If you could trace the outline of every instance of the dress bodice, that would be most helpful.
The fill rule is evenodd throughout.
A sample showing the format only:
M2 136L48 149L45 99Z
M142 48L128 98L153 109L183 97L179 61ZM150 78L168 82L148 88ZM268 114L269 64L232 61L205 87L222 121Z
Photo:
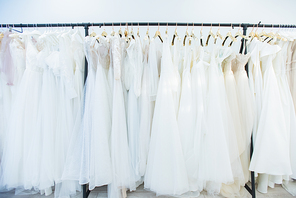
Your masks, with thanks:
M232 71L235 73L242 72L246 72L245 70L245 66L247 63L250 57L250 53L249 53L245 55L243 54L237 54L235 58L233 59L231 65L232 63L231 67L232 65Z
M18 38L14 38L10 43L10 51L11 55L13 58L14 66L19 70L24 70L26 66L25 61L25 48L24 43Z
M232 70L232 66L231 68L232 64L231 65L232 61L236 56L233 52L232 54L228 56L228 57L223 60L222 65L223 73L226 74L233 73Z
M75 71L78 70L82 72L84 71L84 57L83 44L83 40L81 36L79 30L78 32L73 34L71 39L71 43L73 54L73 56L75 64Z
M97 51L97 47L98 47L96 39L93 37L89 37L89 36L85 38L84 49L88 64L89 71L96 71L97 67L98 57Z
M286 73L286 71L284 57L286 57L287 52L288 42L280 41L277 44L281 49L276 55L273 61L273 68L277 76L278 75L285 75Z
M37 38L33 36L27 39L26 52L26 69L33 70L33 71L42 72L43 69L42 68L38 66L38 63L37 56L39 52L37 48Z
M260 51L260 55L261 65L262 73L263 73L272 67L272 62L275 57L276 57L276 53L281 49L280 47L276 45L272 45L265 43L263 43L263 45Z
M103 68L108 69L110 64L110 60L109 51L110 45L105 37L101 37L99 38L100 44L99 42L97 50L98 56L98 63L101 64L97 66L102 66Z

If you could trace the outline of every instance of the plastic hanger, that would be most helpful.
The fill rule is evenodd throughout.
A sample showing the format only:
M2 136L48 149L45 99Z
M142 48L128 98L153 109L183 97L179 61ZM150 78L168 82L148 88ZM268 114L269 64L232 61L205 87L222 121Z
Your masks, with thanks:
M103 31L101 34L102 36L107 37L108 34L107 33L105 30L105 27ZM103 22L103 26L106 26L104 24Z
M94 27L92 23L92 31L90 35L90 37L95 37L96 35L96 33L94 31L93 27Z
M118 32L118 33L121 38L123 34L121 28L121 22L120 24L120 28Z
M139 23L138 23L137 36L140 37L139 28Z
M276 37L282 40L283 41L287 41L289 40L280 34L281 25L279 23L279 28L276 34Z
M133 30L133 26L131 26L131 30L130 35L132 38L133 39L135 39Z
M206 42L206 46L208 46L209 40L211 36L215 39L216 39L216 37L212 31L212 22L211 24L211 28L208 34L207 41Z
M237 32L235 33L234 37L236 40L239 36L240 37L244 39L248 38L246 36L242 34L241 29L241 24L240 24ZM229 45L229 46L233 46L232 45L234 41L231 41Z
M216 36L214 43L216 44L217 37L218 38L220 38L223 42L224 40L224 38L220 32L220 24L219 22L219 27L217 31Z
M253 25L253 27L251 31L248 36L249 40L250 38L252 42L252 38L253 39L255 35L254 30L254 26L256 25Z
M271 42L273 40L277 40L276 37L275 33L273 32L274 28L273 24L272 23L272 27L271 31L266 35L269 36L264 39L264 43L269 37L271 39L267 41L267 43Z
M194 33L194 24L193 22L193 27L191 31L191 35L190 35L193 39L197 39L197 38Z
M252 40L251 41L256 37L259 41L263 41L262 40L258 33L258 29L259 25L261 22L261 21L257 24L257 28L256 28L254 36Z
M228 32L225 37L224 41L222 42L222 46L224 46L227 39L230 38L231 40L236 42L237 40L237 39L233 37L231 33L231 29L233 28L232 25L232 23L230 29Z
M153 38L155 39L157 36L159 38L162 43L163 43L163 40L160 33L159 28L159 22L158 25L158 29L155 34Z
M127 37L129 33L128 32L128 23L126 23L126 27L124 32L124 36Z
M150 39L149 32L149 22L147 28L145 39L145 40Z
M178 37L177 30L177 24L176 22L176 26L175 30L172 41L172 45L174 45L175 38Z
M168 35L168 22L167 25L166 29L165 34Z
M268 37L267 33L265 31L265 25L263 25L263 30L262 28L261 34L260 32L258 36L260 37L260 38L262 42L265 41L264 37Z
M203 36L202 31L203 27L203 23L202 22L200 33L200 44L203 48Z
M112 30L110 35L113 36L115 35L114 26L113 22L112 25Z
M194 33L194 21L193 24L193 28L192 28L189 42L189 45L191 45L192 39L196 40L197 38Z
M186 38L189 37L188 28L188 24L187 22L187 26L185 34L183 41L183 46L185 46Z

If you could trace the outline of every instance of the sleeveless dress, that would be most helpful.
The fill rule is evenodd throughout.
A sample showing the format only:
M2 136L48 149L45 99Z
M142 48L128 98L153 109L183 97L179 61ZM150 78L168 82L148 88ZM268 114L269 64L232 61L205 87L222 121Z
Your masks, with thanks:
M246 55L242 54L237 54L235 59L232 62L232 71L234 72L234 76L236 81L237 89L238 102L240 114L242 128L243 138L239 144L243 146L240 155L241 160L244 173L245 183L247 183L249 179L249 163L251 136L253 127L254 117L254 108L253 97L251 91L249 87L249 80L247 74L245 70L245 66L248 61L250 57L250 52Z
M292 175L290 160L289 143L289 139L286 133L282 133L282 131L287 131L287 127L285 123L284 109L283 108L278 84L272 62L276 54L280 50L280 46L272 46L265 43L261 50L260 57L262 64L263 77L264 85L262 97L263 99L263 105L257 133L256 142L254 146L254 150L250 165L250 170L259 173L258 184L258 192L267 193L268 179L268 175Z
M38 65L37 56L39 52L37 48L37 36L33 36L27 39L26 48L26 68L17 93L15 102L11 112L11 117L8 126L6 141L4 148L3 156L1 164L1 168L0 189L5 189L10 190L16 187L18 191L26 190L30 190L34 187L38 187L38 171L40 167L36 164L36 160L32 161L28 160L36 157L31 155L37 154L41 151L40 144L34 144L34 140L39 137L40 129L38 124L40 121L40 103L42 80L42 74L43 70Z
M104 37L100 37L97 51L98 57L96 76L94 91L92 94L93 99L92 124L90 154L90 180L89 185L91 190L96 186L100 186L105 185L111 183L112 179L112 168L110 150L110 138L112 121L111 118L111 91L108 84L107 78L107 74L110 62L110 58L108 52L110 47L108 41Z
M162 59L161 62L161 72L156 101L152 127L151 138L144 184L145 188L155 192L158 195L181 195L189 190L187 174L178 127L175 105L174 95L177 91L178 80L175 74L169 46L168 35L164 39Z
M139 141L140 119L139 97L141 94L141 85L143 61L142 48L140 39L137 35L134 40L132 39L128 48L127 49L127 56L128 58L126 67L127 71L125 76L129 81L127 97L128 102L127 115L128 140L134 174L137 181L137 186L142 183L141 178L139 171Z
M12 88L13 90L14 81L14 77L15 77L14 73L15 68L13 60L14 60L11 53L11 45L9 44L11 41L13 39L8 36L11 34L9 31L6 31L1 41L0 50L0 109L1 111L0 118L0 163L1 161L2 154L4 147L4 142L7 131L7 127L11 112L13 97Z
M193 113L194 121L194 151L193 149L194 155L194 159L193 163L197 166L194 169L193 175L188 175L189 179L190 188L194 187L197 192L201 192L203 190L203 186L205 179L204 171L206 167L205 166L203 158L204 154L205 145L204 144L204 137L206 133L206 129L207 129L205 117L206 109L207 79L206 72L209 66L208 62L204 61L204 51L203 47L199 46L197 52L196 60L195 60L191 71L192 91L192 107L194 114Z
M261 114L262 106L262 94L263 84L262 73L260 63L260 51L263 45L257 38L253 38L255 39L250 43L249 42L248 48L250 52L250 57L248 66L249 72L249 83L251 92L253 97L254 105L254 110L255 114L254 114L253 135L253 145L255 145L258 127L259 122Z
M122 55L121 51L124 46L120 41L119 35L116 34L115 36L110 38L111 40L111 68L113 72L113 90L112 113L111 142L111 157L113 174L113 178L112 183L108 185L108 198L126 197L126 189L129 189L131 191L136 190L136 180L132 166L131 156L129 150L127 128L126 115L126 111L124 98L124 94L122 82L122 73L121 69L122 63ZM121 190L123 195L122 196L120 190Z
M236 57L234 53L228 55L233 51L226 47L225 52L226 52L224 56L229 56L223 60L222 65L223 68L225 88L227 97L226 107L229 106L228 117L227 115L228 121L230 126L231 125L227 131L227 137L229 153L231 164L232 172L234 180L234 184L225 185L227 184L222 184L221 190L221 194L226 197L240 196L240 190L241 186L244 186L245 182L242 166L240 159L240 155L244 150L245 146L243 133L242 134L241 118L239 112L239 107L238 102L236 82L233 73L231 69L231 61Z
M219 194L222 183L229 184L233 182L233 178L227 142L226 135L228 128L225 115L227 115L226 108L225 109L226 94L224 86L224 80L221 65L217 63L219 63L219 48L214 44L213 50L210 56L210 65L207 72L208 79L207 80L208 85L207 92L206 111L205 115L207 126L205 134L203 139L204 143L204 152L201 160L204 160L204 179L205 181L204 190L206 190L208 194L212 195Z
M152 46L150 46L149 41L150 41L148 37L145 37L143 41L143 74L142 79L141 94L139 98L140 113L140 117L139 140L139 169L138 167L139 174L142 178L145 175L149 148L151 129L153 114L153 103L150 96L151 92L151 86L152 82L151 82L153 78L150 77L150 67L154 66L157 70L157 64L152 65L156 62L156 52L151 50ZM158 74L156 77L158 78Z
M295 136L296 138L296 118L295 114L293 101L289 87L286 74L285 59L287 51L288 43L289 42L279 41L275 43L275 44L282 48L276 55L273 61L273 66L276 76L278 84L281 97L282 105L284 112L286 127L287 131L282 131L282 133L286 132L287 136L290 140L290 156L292 172L291 178L296 178L296 168L295 146L294 142L296 141ZM277 175L269 177L269 186L274 187L274 184L279 184L283 183L283 180L289 181L289 175Z
M10 115L12 105L13 105L18 89L20 83L26 66L25 57L25 52L24 39L15 38L10 41L8 50L10 50L11 57L13 66L15 69L15 73L12 86L7 85L2 75L6 75L5 72L0 72L0 112L2 112L0 116L0 164L4 145L7 127L7 123ZM2 52L0 47L1 56L0 57L0 66L3 59L6 58L7 50ZM2 38L4 44L6 38L6 37ZM5 46L0 46L4 49L5 49Z
M182 85L180 99L180 104L178 116L178 123L181 143L185 161L189 183L190 191L197 191L197 187L194 183L194 173L197 165L196 160L194 154L194 144L195 124L194 109L192 108L193 104L192 87L192 79L190 71L191 69L191 64L193 61L193 50L191 45L190 47L188 41L185 46L184 68L182 75Z
M55 68L57 68L59 64L59 59L58 46L52 41L57 38L55 34L43 34L39 39L45 44L45 49L39 53L39 57L44 57L39 60L40 67L44 68L43 69L42 87L41 98L41 106L40 104L41 112L41 130L42 136L40 140L42 143L42 154L40 160L41 167L40 174L40 189L43 189L45 195L49 195L52 191L51 186L54 186L54 165L55 157L54 150L55 134L57 125L57 120L56 116L58 111L57 106L58 102L56 93L57 93L58 88L56 83Z
M84 108L82 114L82 120L76 120L74 131L69 148L67 159L63 175L63 180L72 180L79 181L79 184L89 184L89 189L93 190L96 186L100 186L110 184L112 180L112 168L110 150L111 116L111 95L107 78L107 73L109 65L109 44L104 37L99 37L100 43L93 37L85 37L85 50L89 69L86 84L86 88ZM82 152L77 151L76 147L80 148Z
M92 130L92 104L93 104L91 95L95 92L95 83L98 60L98 56L97 52L98 44L95 38L91 37L85 37L84 42L84 51L88 64L88 73L84 88L83 93L80 109L78 109L77 115L70 140L69 144L69 148L67 153L67 157L65 163L62 177L62 181L58 187L55 193L58 197L68 197L72 195L76 194L76 190L81 191L81 185L85 184L90 182L90 148L91 142L90 137ZM89 188L93 188L94 184L92 182Z

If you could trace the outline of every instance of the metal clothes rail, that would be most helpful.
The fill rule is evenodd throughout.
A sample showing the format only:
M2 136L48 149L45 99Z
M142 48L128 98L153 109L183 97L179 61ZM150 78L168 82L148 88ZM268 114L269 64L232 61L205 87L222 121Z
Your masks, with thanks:
M261 20L258 24L244 23L195 23L173 22L117 22L111 23L113 22L101 23L49 23L39 24L0 24L2 28L28 28L46 27L50 28L57 27L84 27L85 31L85 36L89 36L89 27L96 26L102 27L105 26L189 26L193 26L216 27L243 27L243 34L247 36L247 31L248 27L252 27L281 28L296 28L296 25L280 24L261 24ZM254 173L255 172L251 171L251 189L246 183L245 187L248 192L252 195L252 198L256 198L255 189L255 180ZM86 189L86 183L83 186L83 198L87 198L90 193L90 191ZM85 65L84 82L86 81L88 70L87 60L85 58ZM251 138L250 158L252 157L253 151L253 134ZM245 49L244 54L247 54L247 48L245 39L242 39ZM246 64L245 68L248 75L248 64Z
M272 28L270 27L279 28L296 28L296 25L292 24L261 24L261 20L258 24L244 23L196 23L174 22L120 22L92 23L59 23L27 24L0 24L2 28L9 27L23 28L30 27L73 27L71 28L77 27L81 27L100 26L98 27L107 26L126 26L124 25L133 26L202 26L211 27L209 26L218 27L218 26L225 27L247 27L245 28L252 27L261 27Z

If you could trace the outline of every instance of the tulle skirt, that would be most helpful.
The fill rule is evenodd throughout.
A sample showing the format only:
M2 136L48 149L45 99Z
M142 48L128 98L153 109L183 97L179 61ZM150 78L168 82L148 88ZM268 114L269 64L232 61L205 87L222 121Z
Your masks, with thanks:
M146 172L144 183L146 189L156 192L157 195L180 195L188 191L189 189L187 173L180 138L174 105L174 101L170 80L165 72L163 72L159 83L152 126L150 146Z
M39 161L41 157L42 145L40 141L41 134L40 133L40 104L42 81L42 71L26 69L20 85L8 124L6 144L4 146L4 150L1 165L1 174L0 189L5 189L9 190L14 188L27 189L32 189L32 187L39 187L40 177L39 173L41 167Z

